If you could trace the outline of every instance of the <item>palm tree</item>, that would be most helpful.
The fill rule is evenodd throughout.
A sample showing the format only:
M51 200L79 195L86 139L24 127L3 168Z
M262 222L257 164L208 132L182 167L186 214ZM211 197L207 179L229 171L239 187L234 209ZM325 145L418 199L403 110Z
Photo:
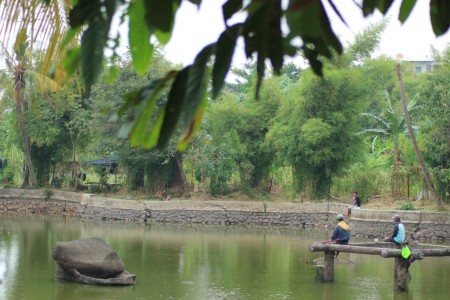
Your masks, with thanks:
M37 182L31 159L30 140L25 128L24 111L25 106L24 89L26 82L26 73L33 68L33 60L27 57L35 57L37 52L43 55L37 59L42 62L40 74L35 74L34 78L39 78L44 82L51 82L53 88L63 82L66 76L62 69L62 60L64 53L63 43L72 44L76 39L76 34L64 41L65 36L69 29L67 22L67 14L72 5L70 0L58 1L40 1L36 0L30 1L13 0L8 2L0 1L1 20L0 27L0 39L3 40L2 47L8 68L13 78L13 96L19 117L19 127L22 138L25 161L25 173L23 185L37 187ZM39 46L45 47L45 51L35 51ZM51 80L46 76L51 74ZM15 41L12 45L10 41Z

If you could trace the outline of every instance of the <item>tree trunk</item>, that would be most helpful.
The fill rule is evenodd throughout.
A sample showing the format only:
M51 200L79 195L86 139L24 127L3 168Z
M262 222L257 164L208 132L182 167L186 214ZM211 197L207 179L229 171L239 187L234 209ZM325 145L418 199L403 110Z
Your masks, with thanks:
M181 153L177 153L177 155L175 155L175 161L178 174L178 175L180 178L181 183L183 191L183 196L185 197L189 197L189 186L188 186L186 177L182 166L181 159Z
M24 105L23 98L24 78L24 74L25 70L23 69L21 64L19 63L16 68L15 72L14 81L14 95L16 106L18 112L19 118L19 129L22 137L23 147L25 158L25 173L23 186L37 187L37 182L32 163L31 156L30 143L28 135L25 128L24 119Z
M403 110L405 119L407 126L416 155L425 177L426 182L429 190L430 190L432 199L436 201L439 210L444 210L444 207L436 191L432 181L429 173L426 167L415 137L412 127L411 122L407 108L406 99L400 64L397 64L396 69L400 87L400 93Z
M76 142L78 141L71 136L72 152L71 172L71 182L75 188L79 186L79 177L77 176L78 174L78 165L76 162Z
M399 148L397 140L396 140L394 148L393 160L392 181L392 196L394 200L397 200L400 196L400 183L399 185L400 179L399 171L400 167L400 155Z

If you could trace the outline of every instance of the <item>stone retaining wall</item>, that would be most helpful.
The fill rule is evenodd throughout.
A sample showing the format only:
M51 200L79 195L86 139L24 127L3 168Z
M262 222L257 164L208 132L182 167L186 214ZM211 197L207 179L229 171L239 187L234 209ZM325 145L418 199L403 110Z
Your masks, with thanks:
M234 225L281 226L296 228L317 228L331 231L335 225L335 217L337 213L347 214L347 205L334 203L312 203L304 204L230 201L192 201L188 200L150 201L125 200L97 197L93 195L55 191L51 197L46 197L42 190L24 190L0 189L0 213L17 214L40 214L63 215L78 219L85 219L102 221L120 221L140 223L156 223ZM443 241L450 242L450 214L418 211L397 211L360 209L352 211L352 218L348 221L351 228L352 236L358 237L382 239L392 233L393 227L391 219L394 214L400 214L407 231L408 238L422 241Z

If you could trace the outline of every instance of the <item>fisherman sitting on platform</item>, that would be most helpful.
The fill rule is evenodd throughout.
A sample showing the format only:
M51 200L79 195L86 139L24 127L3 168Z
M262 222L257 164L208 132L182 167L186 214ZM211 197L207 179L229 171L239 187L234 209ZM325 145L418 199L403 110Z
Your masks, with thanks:
M387 236L385 239L386 242L394 242L398 245L400 246L404 243L405 239L405 230L404 226L401 222L400 216L399 215L395 215L392 219L394 224L395 224L394 230L391 236Z
M344 221L344 217L342 214L338 214L336 218L338 223L334 230L331 238L332 242L338 244L347 245L350 239L350 230L348 225ZM339 254L338 250L335 254L336 259L337 258Z

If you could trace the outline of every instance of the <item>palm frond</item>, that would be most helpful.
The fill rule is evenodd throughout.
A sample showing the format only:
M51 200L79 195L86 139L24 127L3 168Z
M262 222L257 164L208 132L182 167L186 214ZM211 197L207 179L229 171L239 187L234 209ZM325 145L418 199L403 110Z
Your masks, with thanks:
M374 134L380 135L378 134L381 134L387 136L390 134L385 130L384 129L370 128L372 129L367 129L360 131L355 134L359 135Z
M33 0L29 1L17 0L0 1L0 17L2 21L0 24L0 40L5 42L4 48L9 49L8 51L12 53L17 49L14 48L23 43L25 38L29 37L29 46L33 53L40 53L41 69L41 74L47 74L51 68L58 68L62 69L62 60L65 55L66 48L61 48L65 34L69 29L68 18L68 14L72 4L70 0L51 1ZM64 72L58 72L59 76L54 78L60 82L65 80ZM78 37L76 35L73 40L76 41Z

